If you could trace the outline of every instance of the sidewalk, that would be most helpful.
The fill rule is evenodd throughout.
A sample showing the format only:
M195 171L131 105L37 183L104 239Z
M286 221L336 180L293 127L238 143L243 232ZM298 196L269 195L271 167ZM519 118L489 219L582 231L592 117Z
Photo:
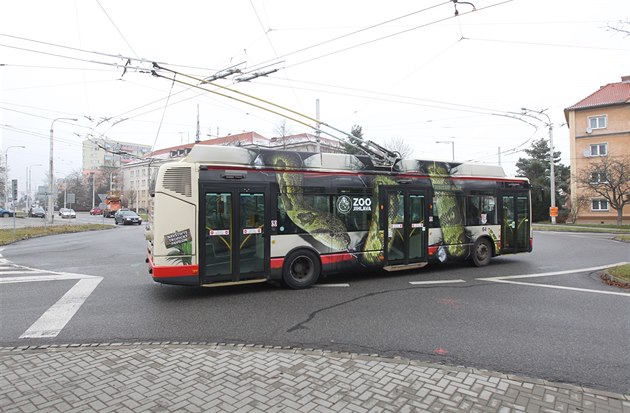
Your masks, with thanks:
M591 226L583 226L571 224L561 224L539 223L533 223L532 226L534 230L554 231L567 232L603 233L620 234L630 234L630 229L622 228L614 228Z
M569 385L472 369L366 355L240 345L185 343L113 343L54 346L0 348L0 411L5 412L251 412L409 412L413 411L482 412L540 411L577 412L630 412L630 395L621 395Z

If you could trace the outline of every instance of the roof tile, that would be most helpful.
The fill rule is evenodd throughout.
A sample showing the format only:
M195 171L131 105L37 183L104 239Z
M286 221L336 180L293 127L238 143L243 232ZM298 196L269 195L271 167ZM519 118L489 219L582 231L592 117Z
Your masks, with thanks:
M605 106L619 104L630 103L630 82L624 81L625 82L610 83L602 87L598 90L577 103L565 109L565 111L583 109L592 107Z

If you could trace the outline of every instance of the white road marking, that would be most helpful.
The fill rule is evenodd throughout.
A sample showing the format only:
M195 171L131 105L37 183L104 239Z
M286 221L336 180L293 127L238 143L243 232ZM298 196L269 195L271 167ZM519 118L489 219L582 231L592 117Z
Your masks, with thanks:
M0 275L13 274L26 274L21 276L0 277L0 284L19 283L29 282L52 281L79 280L76 284L69 290L34 323L22 334L19 338L45 338L56 337L75 314L102 280L103 277L91 275L64 272L46 271L14 264L4 258L0 258L0 263L8 266L2 266L2 269L14 268L14 271L0 271Z
M460 279L455 279L453 280L440 280L420 281L413 281L409 282L409 284L416 285L427 285L438 284L459 283L464 283L467 281Z
M93 277L79 280L59 301L52 306L28 329L19 338L47 338L56 337L79 309L89 296L102 280L102 277Z
M339 283L335 284L315 284L315 287L329 288L344 287L350 287L350 284L346 283Z
M489 280L494 282L512 284L530 286L548 288L567 290L578 291L583 292L603 294L612 295L625 296L630 297L630 293L623 293L611 291L596 290L562 286L557 285L553 285L534 283L529 283L523 282L495 279L493 280Z
M628 264L628 262L621 262L619 263L606 265L602 266L586 268L567 270L550 272L529 274L520 275L504 276L481 278L477 278L477 280L489 281L500 280L504 280L524 278L530 278L570 274L576 273L596 271L617 266Z
M619 292L598 290L564 286L535 283L531 283L518 281L511 281L515 279L533 278L559 275L576 274L601 270L622 265L628 264L628 262L621 262L619 263L606 265L602 266L577 269L543 273L493 277L481 278L477 278L477 280L501 283L547 288L576 291L583 292L630 297L630 293L623 293Z
M89 275L73 274L69 273L54 273L50 274L33 276L30 276L0 277L0 284L17 283L29 282L50 281L77 280L83 279L102 278L102 277L93 276Z
M4 271L0 270L0 275L7 275L19 273L32 273L30 274L37 273L45 273L41 271L24 270L19 268L15 268L11 271Z

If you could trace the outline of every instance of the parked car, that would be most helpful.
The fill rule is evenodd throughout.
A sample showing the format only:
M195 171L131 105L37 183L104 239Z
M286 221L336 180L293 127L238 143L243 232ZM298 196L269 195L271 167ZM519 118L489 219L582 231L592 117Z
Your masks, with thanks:
M65 208L61 208L59 211L59 216L60 214L61 218L76 218L76 214L74 210L73 209Z
M0 208L0 217L10 217L14 216L14 211L12 211L2 208Z
M46 214L44 208L40 207L34 207L30 209L28 215L30 217L35 217L44 218Z
M103 214L103 210L101 208L97 207L90 209L90 215L101 215Z
M135 224L142 225L142 218L133 211L129 210L122 210L124 211L119 211L114 215L115 224L118 225L119 223L124 225L127 224Z

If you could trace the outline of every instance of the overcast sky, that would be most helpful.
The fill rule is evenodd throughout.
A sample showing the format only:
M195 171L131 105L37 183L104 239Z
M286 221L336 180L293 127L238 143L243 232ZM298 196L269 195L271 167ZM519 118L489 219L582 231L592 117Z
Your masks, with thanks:
M78 118L77 122L56 121L54 125L55 176L62 177L81 168L81 142L89 135L150 145L157 149L194 141L198 105L202 138L252 130L270 138L276 135L283 117L208 91L244 97L208 84L205 91L191 86L232 66L242 71L241 77L278 68L277 72L242 83L234 75L216 83L314 118L317 98L320 102L321 121L348 133L354 124L362 126L365 137L382 144L388 138L402 139L413 148L413 158L450 160L452 146L435 141L453 141L456 160L494 164L501 163L509 175L516 172L515 163L532 140L547 136L546 116L513 118L525 107L538 111L545 109L553 124L555 148L562 152L562 163L569 165L569 144L563 109L630 73L630 37L607 27L630 19L630 0L481 0L457 4L458 16L452 1L426 0L380 2L360 0L328 1L253 0L160 2L139 0L2 1L0 16L0 130L3 157L8 146L25 145L9 150L10 179L19 179L20 189L24 188L26 172L31 165L34 186L45 184L49 158L49 132L53 118ZM292 133L313 132L307 126L288 119L287 125ZM151 76L152 61L160 64L164 78ZM174 82L171 70L179 73L174 79L190 83L191 87ZM292 114L309 125L314 123Z

